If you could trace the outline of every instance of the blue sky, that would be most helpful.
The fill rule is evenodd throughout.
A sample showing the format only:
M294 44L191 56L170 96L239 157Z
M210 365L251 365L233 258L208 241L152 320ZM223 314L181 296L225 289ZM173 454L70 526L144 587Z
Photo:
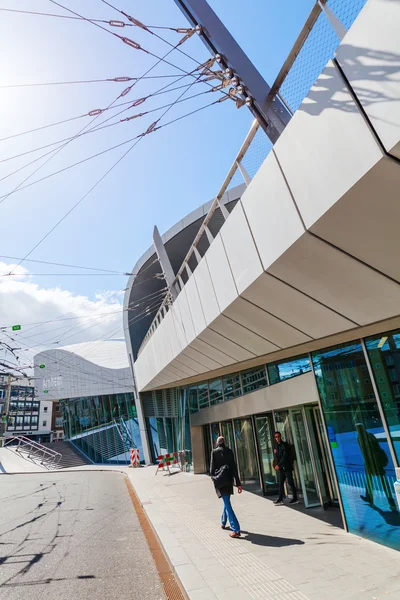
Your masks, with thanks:
M215 196L252 122L252 117L245 107L238 111L232 102L224 102L145 137L138 145L29 258L128 271L151 243L154 224L163 232L195 208ZM132 48L88 22L0 12L0 66L2 86L47 82L88 80L141 75L156 62L153 57ZM10 196L0 204L1 232L0 254L10 256L24 256L57 221L77 202L126 150L125 146ZM314 4L314 0L209 0L211 5L269 83L273 81ZM4 88L0 90L1 138L107 107L128 84L111 82L75 85ZM81 137L70 143L29 181L42 177L139 134L162 113L157 113ZM59 276L54 274L78 271L24 263L29 272L50 274L28 280L37 297L58 288L63 290L63 301L78 295L94 303L103 291L123 289L127 278L106 276ZM48 150L9 160L11 156L76 135L91 119L81 118L59 126L0 142L0 172L0 180ZM113 0L113 4L146 24L187 28L187 22L173 0ZM91 18L110 20L122 17L99 0L59 0L62 4ZM170 48L144 31L132 27L111 30L133 39L157 55L163 56ZM46 0L0 0L0 7L60 14L70 14ZM30 298L5 305L5 290L0 297L0 305L7 321L17 322L29 319ZM173 79L141 81L122 101L133 100L152 93ZM216 99L215 93L173 107L161 124ZM0 197L10 192L42 163L37 163L0 182ZM200 63L210 55L195 35L182 48ZM180 91L149 100L135 111L152 109L173 101ZM167 59L186 70L192 70L196 63L174 52ZM151 74L180 76L179 70L162 63ZM179 33L160 31L172 43L179 41ZM93 126L113 115L113 111L99 117Z

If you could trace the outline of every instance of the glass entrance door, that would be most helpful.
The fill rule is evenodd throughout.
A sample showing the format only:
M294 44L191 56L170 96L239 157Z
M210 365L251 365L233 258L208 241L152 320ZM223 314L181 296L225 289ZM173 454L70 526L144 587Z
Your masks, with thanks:
M233 451L236 461L236 452L234 439L232 422L231 421L227 421L225 422L221 422L221 435L225 438L225 442L228 447Z
M338 492L335 479L333 475L332 467L329 458L327 444L319 405L305 409L309 412L309 419L310 423L309 427L312 438L315 439L316 450L315 457L316 455L317 468L323 481L329 501L336 505L339 505ZM320 465L318 469L318 461Z
M260 492L261 488L259 475L258 462L256 451L252 422L250 418L247 419L236 419L234 422L235 437L239 472L242 484L247 489L256 492Z
M212 452L211 443L211 439L210 424L209 426L208 424L203 426L203 433L204 453L206 473L210 473L211 450Z
M274 455L273 451L274 443L273 432L274 434L274 428L271 414L258 416L255 417L257 436L261 461L262 475L264 486L264 491L266 495L273 495L278 493L278 485L276 472L273 466L273 461Z
M321 505L320 491L317 483L317 479L311 454L309 437L305 420L305 416L302 409L296 409L291 411L291 417L296 455L303 494L305 506L307 508Z

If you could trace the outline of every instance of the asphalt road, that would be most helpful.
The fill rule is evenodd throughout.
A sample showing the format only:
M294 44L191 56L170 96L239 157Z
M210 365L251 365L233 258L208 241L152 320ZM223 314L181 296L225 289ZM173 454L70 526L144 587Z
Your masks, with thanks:
M132 600L166 600L153 560L130 498L123 475L111 472L71 472L15 475L0 475L0 600L84 600L88 599L99 600L127 599Z

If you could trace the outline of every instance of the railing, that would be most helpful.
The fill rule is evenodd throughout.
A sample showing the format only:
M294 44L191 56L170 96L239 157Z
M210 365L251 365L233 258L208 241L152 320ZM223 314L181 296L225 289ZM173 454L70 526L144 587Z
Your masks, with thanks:
M27 453L27 458L32 458L40 461L41 465L48 469L56 469L58 466L62 458L62 454L46 447L43 445L23 436L14 436L7 439L3 446L5 447L12 444L14 446L16 442L18 442L14 451L21 453Z
M289 114L293 115L300 106L318 77L328 62L334 55L344 33L352 24L365 4L368 0L319 0L315 4L293 47L274 82L269 93L269 101L278 96L286 108ZM177 294L181 291L202 257L199 247L200 239L202 247L208 249L214 238L208 226L216 210L220 209L224 222L230 214L222 201L223 196L230 187L244 182L247 187L272 148L272 144L266 134L255 120L240 149L189 250L176 276L173 285ZM160 324L173 302L173 295L168 293L153 320L138 352L141 352Z

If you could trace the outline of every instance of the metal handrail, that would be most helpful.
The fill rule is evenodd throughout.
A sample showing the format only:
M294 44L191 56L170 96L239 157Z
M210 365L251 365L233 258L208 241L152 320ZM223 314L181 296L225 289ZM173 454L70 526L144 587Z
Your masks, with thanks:
M207 227L216 209L220 208L225 221L229 214L221 202L222 198L235 174L239 169L247 186L248 183L242 170L241 162L249 148L260 126L257 121L254 121L221 187L201 225L199 230L176 275L173 284L179 293L184 287L182 276L185 270L189 279L192 273L187 264L194 253L197 265L201 257L196 247L205 232L211 244L213 237ZM317 0L314 5L303 27L290 52L271 87L267 100L272 101L277 95L292 116L293 112L281 95L280 90L322 12L326 12L327 0ZM157 312L137 353L140 354L163 319L173 301L172 294L167 294Z
M40 458L40 456L35 456L41 454L41 464L47 466L43 463L47 462L50 466L54 467L58 466L62 458L62 454L30 439L24 436L11 436L4 444L4 448L8 445L13 441L19 441L15 452L19 452L21 447L28 448L28 458L30 458L31 452L35 457Z
M213 201L200 227L198 232L185 257L182 264L175 277L173 284L178 286L181 292L180 278L187 267L188 263L207 227L216 209L220 208L223 216L225 217L221 201L229 185L237 171L240 169L239 165L251 144L260 126L255 119L238 153L237 154L231 167L227 174L221 187ZM138 353L139 354L147 343L167 310L167 308L172 302L171 294L167 294L163 302L158 310L140 347Z

